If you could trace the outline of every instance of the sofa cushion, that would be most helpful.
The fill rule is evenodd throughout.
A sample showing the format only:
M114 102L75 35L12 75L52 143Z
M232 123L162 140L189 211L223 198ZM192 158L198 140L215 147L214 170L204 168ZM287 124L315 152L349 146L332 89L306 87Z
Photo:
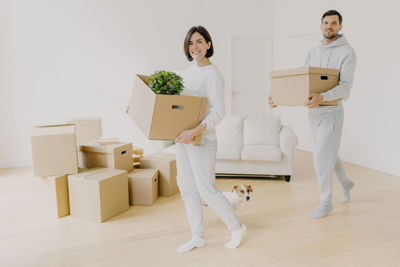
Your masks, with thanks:
M243 117L238 115L231 115L233 116L228 116L223 119L216 127L217 136L218 142L218 144L223 145L236 145L240 146L242 145L243 133L242 134L243 128Z
M217 151L217 155L216 157L217 159L232 160L240 160L241 158L241 146L239 145L226 145L218 143Z
M244 118L243 127L243 145L279 145L279 136L281 125L280 117L275 115L265 116L261 116L249 115Z
M282 159L282 153L278 145L248 145L243 147L241 154L241 159L244 160L267 161L281 161Z

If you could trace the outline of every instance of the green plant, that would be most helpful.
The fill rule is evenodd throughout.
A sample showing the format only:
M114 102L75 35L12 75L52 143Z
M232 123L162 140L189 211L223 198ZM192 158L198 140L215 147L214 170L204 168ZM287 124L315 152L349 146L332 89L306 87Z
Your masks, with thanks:
M180 93L183 89L182 77L173 72L171 72L160 70L162 71L155 71L148 79L149 86L156 94L173 95L179 95Z

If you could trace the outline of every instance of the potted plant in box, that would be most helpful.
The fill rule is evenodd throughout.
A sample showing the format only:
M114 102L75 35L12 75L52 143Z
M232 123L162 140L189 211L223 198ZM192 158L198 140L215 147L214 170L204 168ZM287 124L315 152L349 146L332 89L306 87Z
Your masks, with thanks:
M173 72L171 72L162 70L160 71L155 71L148 79L149 86L156 94L171 95L179 95L183 89L182 77Z

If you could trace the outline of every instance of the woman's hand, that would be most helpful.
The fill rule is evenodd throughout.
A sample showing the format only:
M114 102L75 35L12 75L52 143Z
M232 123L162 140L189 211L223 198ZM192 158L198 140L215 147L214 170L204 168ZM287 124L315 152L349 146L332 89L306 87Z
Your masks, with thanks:
M188 144L194 139L195 135L193 129L189 130L185 130L176 138L175 142L179 143Z
M126 112L128 115L130 107L128 106L127 105L125 113Z
M314 108L318 107L321 102L323 102L323 96L321 94L315 93L310 93L308 100L305 104L306 107L309 108Z
M176 143L179 143L188 144L198 135L202 133L206 130L207 126L204 124L200 123L199 125L192 129L188 130L184 130L175 140Z
M269 94L268 101L269 99L268 103L271 109L272 108L276 108L277 106L277 104L276 106L272 100L271 94L270 96Z

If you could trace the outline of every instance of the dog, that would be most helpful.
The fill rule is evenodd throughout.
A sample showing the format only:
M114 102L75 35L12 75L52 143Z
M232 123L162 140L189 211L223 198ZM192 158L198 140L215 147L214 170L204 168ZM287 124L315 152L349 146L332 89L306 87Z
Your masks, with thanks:
M223 193L229 202L235 210L236 210L243 201L247 201L246 202L250 201L250 195L253 191L251 185L235 185L233 188L232 192L223 192Z

